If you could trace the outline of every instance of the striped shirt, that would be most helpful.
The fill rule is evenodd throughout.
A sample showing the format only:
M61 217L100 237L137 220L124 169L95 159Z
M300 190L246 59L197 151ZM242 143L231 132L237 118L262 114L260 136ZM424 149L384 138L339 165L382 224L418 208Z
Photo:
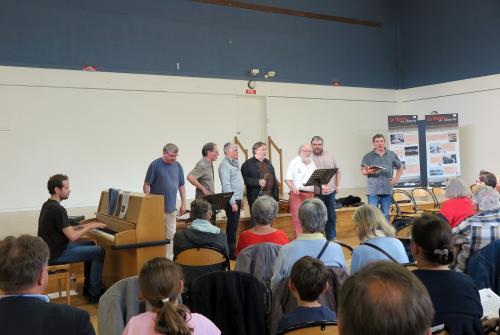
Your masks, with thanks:
M478 251L482 248L495 241L500 239L500 209L490 211L482 211L475 215L465 220L452 230L455 245L462 245L461 249L458 254L457 259L457 268L461 271L465 271L468 258Z

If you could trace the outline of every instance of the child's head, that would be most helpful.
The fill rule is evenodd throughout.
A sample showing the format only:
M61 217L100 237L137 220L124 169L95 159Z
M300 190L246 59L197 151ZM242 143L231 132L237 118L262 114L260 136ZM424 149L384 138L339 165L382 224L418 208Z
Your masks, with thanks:
M155 330L160 333L165 333L179 335L186 335L191 334L191 330L187 324L186 318L189 311L185 306L177 304L177 299L183 288L182 275L182 270L174 262L162 257L157 257L148 261L143 265L139 274L139 285L142 297L146 300L158 311L158 315L155 327Z
M309 256L304 256L297 261L292 267L290 277L290 282L292 291L295 289L301 300L311 302L317 300L320 295L324 292L327 286L327 277L328 277L326 268L322 261L316 258Z

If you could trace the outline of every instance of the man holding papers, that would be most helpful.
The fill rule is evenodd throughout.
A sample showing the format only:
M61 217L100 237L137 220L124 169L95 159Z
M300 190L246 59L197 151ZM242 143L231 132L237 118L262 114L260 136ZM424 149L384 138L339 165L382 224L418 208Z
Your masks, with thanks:
M389 211L392 199L393 186L398 182L403 171L403 165L395 153L385 148L385 137L381 134L377 134L372 138L374 149L364 156L361 163L361 173L368 177L368 190L367 195L369 204L380 208L389 222ZM393 178L393 172L395 168L397 170L396 174Z

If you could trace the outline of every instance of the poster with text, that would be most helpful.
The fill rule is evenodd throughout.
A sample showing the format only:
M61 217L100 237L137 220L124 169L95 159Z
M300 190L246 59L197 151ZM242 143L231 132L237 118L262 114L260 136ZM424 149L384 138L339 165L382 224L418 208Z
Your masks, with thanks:
M458 128L458 114L455 113L451 114L425 115L426 127L426 140L427 162L427 173L429 186L445 186L445 182L447 178L460 176L460 158Z
M419 146L418 123L417 125L418 117L415 115L395 115L388 117L389 129L389 149L395 152L402 163L404 167L403 173L399 181L395 186L399 188L406 187L417 187L421 185L420 160Z

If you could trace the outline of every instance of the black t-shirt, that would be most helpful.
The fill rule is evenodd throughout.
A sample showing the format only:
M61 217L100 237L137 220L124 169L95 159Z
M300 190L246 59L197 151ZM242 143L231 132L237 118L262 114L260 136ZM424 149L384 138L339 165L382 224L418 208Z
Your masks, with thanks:
M58 201L49 199L43 205L40 213L38 225L38 235L48 244L50 252L50 258L51 260L61 255L69 241L62 229L69 226L67 211Z

